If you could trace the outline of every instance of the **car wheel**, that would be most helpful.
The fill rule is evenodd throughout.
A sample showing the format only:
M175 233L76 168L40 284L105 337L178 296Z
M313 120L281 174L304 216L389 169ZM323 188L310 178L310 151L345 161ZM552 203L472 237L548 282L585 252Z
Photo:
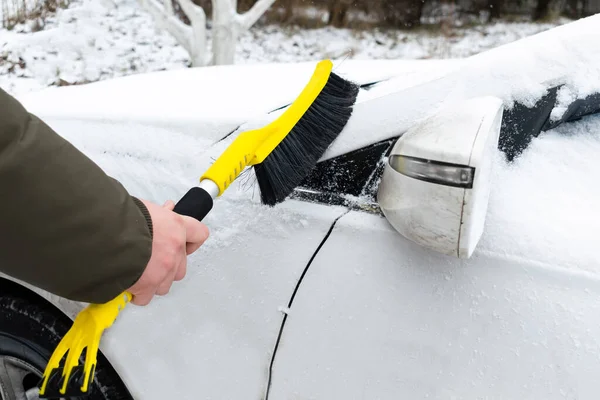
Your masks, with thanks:
M34 301L31 296L26 296L1 293L0 298L0 400L39 400L39 386L43 372L52 353L61 339L71 326L72 321L65 316L42 301ZM91 400L133 400L125 386L102 354L98 353L97 364L94 381L89 396L84 398Z

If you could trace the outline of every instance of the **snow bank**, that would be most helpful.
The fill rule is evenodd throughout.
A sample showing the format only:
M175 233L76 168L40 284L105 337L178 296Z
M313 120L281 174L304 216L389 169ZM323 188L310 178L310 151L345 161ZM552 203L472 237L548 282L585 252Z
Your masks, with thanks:
M11 31L0 30L0 56L4 56L8 59L0 68L0 86L14 94L24 93L61 82L65 84L83 83L120 76L164 69L175 69L187 67L187 53L167 34L157 31L151 18L142 12L134 0L116 1L118 8L112 8L109 1L83 0L75 0L68 9L59 9L55 17L50 17L44 30L32 33L27 25L17 27ZM18 65L19 60L24 61L24 69ZM17 64L12 73L7 70Z

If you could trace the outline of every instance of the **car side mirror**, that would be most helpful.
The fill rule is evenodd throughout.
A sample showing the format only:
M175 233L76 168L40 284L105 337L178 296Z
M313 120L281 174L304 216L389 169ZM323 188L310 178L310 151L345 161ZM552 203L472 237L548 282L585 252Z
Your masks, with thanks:
M378 190L378 203L385 217L398 232L408 239L426 248L448 255L464 258L470 258L483 232L487 211L495 153L497 149L503 112L503 102L495 97L487 96L470 99L445 108L414 126L398 139L389 155Z

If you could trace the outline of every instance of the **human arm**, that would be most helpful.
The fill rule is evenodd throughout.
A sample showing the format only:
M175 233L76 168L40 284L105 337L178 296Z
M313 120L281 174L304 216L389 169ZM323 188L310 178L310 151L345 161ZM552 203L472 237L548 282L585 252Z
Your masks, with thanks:
M15 99L0 88L0 271L6 274L63 297L78 301L103 303L133 286L143 299L153 290L158 291L157 276L168 277L172 269L178 270L185 255L185 245L189 235L201 244L203 231L207 235L207 229L197 221L173 222L177 229L168 233L169 220L178 221L183 218L167 209L163 210L150 206L157 217L153 218L146 202L131 196L119 182L105 174L101 168L37 117L30 113ZM160 223L160 243L156 244L156 222ZM149 283L139 286L140 281Z

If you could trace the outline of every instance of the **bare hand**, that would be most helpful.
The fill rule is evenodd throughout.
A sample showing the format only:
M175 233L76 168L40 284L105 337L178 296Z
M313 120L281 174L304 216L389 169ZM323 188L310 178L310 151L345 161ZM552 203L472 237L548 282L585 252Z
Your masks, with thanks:
M148 264L140 279L128 290L133 296L132 303L141 306L148 305L155 295L163 296L169 292L173 282L182 280L186 274L187 256L197 250L207 239L209 235L208 228L202 223L193 218L178 214L173 211L175 205L172 201L168 201L161 207L148 201L142 200L148 209L153 223L153 234L152 254Z

